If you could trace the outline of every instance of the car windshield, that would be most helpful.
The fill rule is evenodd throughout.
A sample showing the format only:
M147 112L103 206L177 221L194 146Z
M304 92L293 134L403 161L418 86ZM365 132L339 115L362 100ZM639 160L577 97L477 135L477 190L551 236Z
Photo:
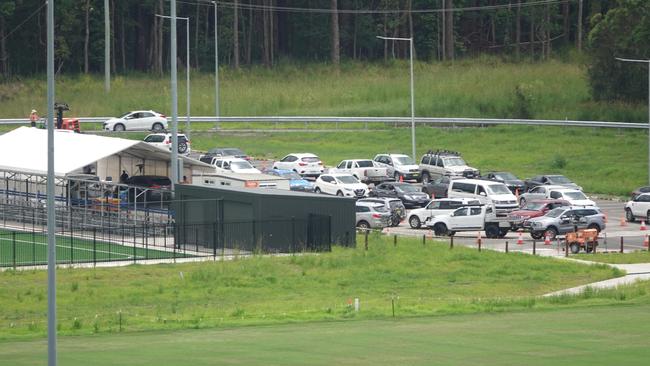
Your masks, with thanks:
M549 176L549 178L552 182L556 183L565 184L572 183L569 179L561 175L557 175L559 176Z
M545 203L537 202L528 202L522 209L526 210L530 210L537 211L543 209L543 208L545 205Z
M403 205L400 200L394 200L389 202L390 207L394 209L395 208L401 208Z
M411 157L407 156L403 156L401 157L395 157L393 158L394 162L395 162L400 165L415 165L415 163L413 159Z
M385 206L381 205L375 205L377 206L372 206L373 210L379 212L388 212L388 210Z
M560 217L566 210L562 208L557 208L550 211L546 214L546 216L554 218Z
M502 172L498 173L493 174L498 178L504 180L517 180L517 177L516 177L512 174L508 172Z
M578 191L573 191L569 192L564 192L564 196L568 197L569 199L576 200L584 200L588 199L582 192Z
M511 193L507 187L505 185L501 184L494 184L492 185L488 185L487 187L489 192L496 195L501 194L509 194Z
M302 177L297 173L293 171L289 171L285 172L279 173L279 175L285 178L295 180L302 180Z
M351 184L358 183L358 180L352 176L351 175L347 175L345 176L340 176L336 177L336 180L341 183L344 184Z
M373 167L374 165L372 161L370 160L361 160L356 162L358 166L363 168L368 167Z
M458 157L448 157L450 158L445 158L445 166L465 166L466 164L464 160L462 158Z
M128 112L124 114L119 117L120 118L124 118L129 115L133 113L134 112Z
M318 162L321 160L317 157L304 157L300 160L304 162L314 163Z
M231 165L231 169L253 169L254 167L249 163L245 161L234 161L229 165Z
M411 185L405 184L403 185L395 186L397 189L401 191L406 193L419 192L419 190L415 187Z

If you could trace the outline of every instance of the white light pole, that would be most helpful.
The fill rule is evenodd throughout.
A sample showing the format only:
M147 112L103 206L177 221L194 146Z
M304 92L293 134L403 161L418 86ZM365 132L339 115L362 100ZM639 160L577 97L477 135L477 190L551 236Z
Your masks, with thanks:
M644 60L628 59L620 58L616 57L617 60L625 62L644 63L648 64L648 149L649 147L648 154L648 180L650 183L650 60Z
M186 125L185 132L189 141L190 139L191 128L190 125L190 114L191 116L190 107L191 104L190 99L190 51L189 28L189 17L175 17L175 19L182 20L186 21L186 110L187 108L186 117ZM167 16L155 14L155 16L162 18L172 19L172 16ZM177 138L175 135L173 139Z
M48 340L48 366L57 366L57 339L56 288L56 238L55 234L56 226L56 220L54 207L55 203L55 187L54 182L55 178L54 157L54 107L55 99L54 66L54 0L48 0L47 5L47 59L46 63L47 67L47 109L48 113L47 118L47 181L46 185L47 199L47 220L48 286L47 290L48 296L47 328Z
M413 55L413 38L403 38L391 37L377 36L377 38L387 40L408 41L410 46L410 51L409 49L410 57L410 86L411 108L411 126L412 148L412 156L415 161L417 159L416 154L415 129L415 118L414 95L414 88Z
M220 114L219 85L219 73L218 50L218 25L217 2L213 0L214 8L214 16L215 32L214 36L215 58L215 109L216 121L215 128L218 129L220 128L219 120Z

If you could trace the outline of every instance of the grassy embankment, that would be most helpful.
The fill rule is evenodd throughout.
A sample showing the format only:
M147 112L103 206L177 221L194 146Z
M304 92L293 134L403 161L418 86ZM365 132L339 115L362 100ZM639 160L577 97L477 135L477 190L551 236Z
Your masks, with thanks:
M574 258L592 261L595 262L617 264L625 264L646 263L650 263L650 252L646 251L637 251L629 253L606 253L586 254L582 254L574 256Z
M640 122L647 119L645 104L632 105L591 101L583 65L577 62L571 63L556 61L541 63L505 63L489 56L472 60L464 60L453 63L416 63L415 102L417 115L431 117L468 117L503 118L521 116L522 108L534 118L547 119L568 119ZM410 101L407 62L386 63L346 63L338 73L329 65L281 65L272 69L258 68L235 70L225 68L220 72L221 114L225 116L275 115L340 116L410 116ZM87 116L114 116L133 109L154 109L170 115L170 82L167 76L131 74L115 76L110 95L104 95L102 75L86 76L62 76L57 79L56 100L69 103L72 110L68 115ZM46 85L44 76L0 84L0 118L27 117L33 107L43 113L46 109ZM214 74L194 72L191 81L192 116L214 116ZM179 83L179 114L185 114L185 93L183 79Z
M645 365L650 355L648 340L650 333L646 320L650 304L620 307L610 306L546 311L464 315L399 319L293 324L269 327L244 327L233 329L211 329L100 335L84 337L58 337L58 358L61 364L72 366L86 366L91 359L93 365L228 365L467 365ZM45 364L47 349L45 340L22 341L0 342L0 350L5 364L16 366Z
M585 265L515 253L506 254L460 247L449 250L447 245L427 243L425 247L420 240L402 238L395 248L390 237L372 236L369 251L335 247L330 254L280 257L256 257L225 262L65 270L58 271L58 321L60 334L83 335L122 331L224 327L248 325L351 319L384 319L392 316L392 299L397 317L510 311L637 302L647 298L648 286L623 289L617 292L589 293L583 297L535 298L548 292L621 275L620 271L603 265ZM0 338L9 339L42 337L46 330L46 271L8 271L0 274ZM355 314L350 304L352 298L359 298L363 311Z

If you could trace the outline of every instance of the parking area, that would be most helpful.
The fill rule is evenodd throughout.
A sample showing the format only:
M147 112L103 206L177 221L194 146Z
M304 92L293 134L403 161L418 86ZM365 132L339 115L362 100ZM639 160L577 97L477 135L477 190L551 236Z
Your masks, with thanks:
M641 231L641 222L630 223L623 220L624 216L623 208L625 203L617 200L595 199L597 204L607 216L607 228L600 233L598 251L612 251L619 250L622 237L625 252L630 251L648 249L643 245L645 237L650 231ZM509 232L504 238L496 239L489 239L485 237L485 232L481 231L481 239L482 247L497 250L504 251L507 243L510 251L518 251L532 252L534 242L529 233L522 233L523 244L517 244L519 237L519 232ZM428 229L412 229L407 222L403 221L399 226L383 230L390 235L411 236L416 236L420 237L424 235L438 240L449 241L450 237L435 237ZM535 241L536 253L543 255L564 255L563 249L564 245L563 238L560 237L549 245L544 245L544 239ZM476 247L477 243L478 232L457 233L454 237L454 245L460 245Z

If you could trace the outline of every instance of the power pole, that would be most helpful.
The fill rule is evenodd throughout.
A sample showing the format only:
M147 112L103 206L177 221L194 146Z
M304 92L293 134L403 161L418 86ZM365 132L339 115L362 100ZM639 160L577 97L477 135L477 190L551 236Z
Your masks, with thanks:
M110 92L110 27L109 4L109 0L104 0L104 9L105 33L104 37L105 45L105 58L104 62L105 72L105 85L104 85L106 93Z

